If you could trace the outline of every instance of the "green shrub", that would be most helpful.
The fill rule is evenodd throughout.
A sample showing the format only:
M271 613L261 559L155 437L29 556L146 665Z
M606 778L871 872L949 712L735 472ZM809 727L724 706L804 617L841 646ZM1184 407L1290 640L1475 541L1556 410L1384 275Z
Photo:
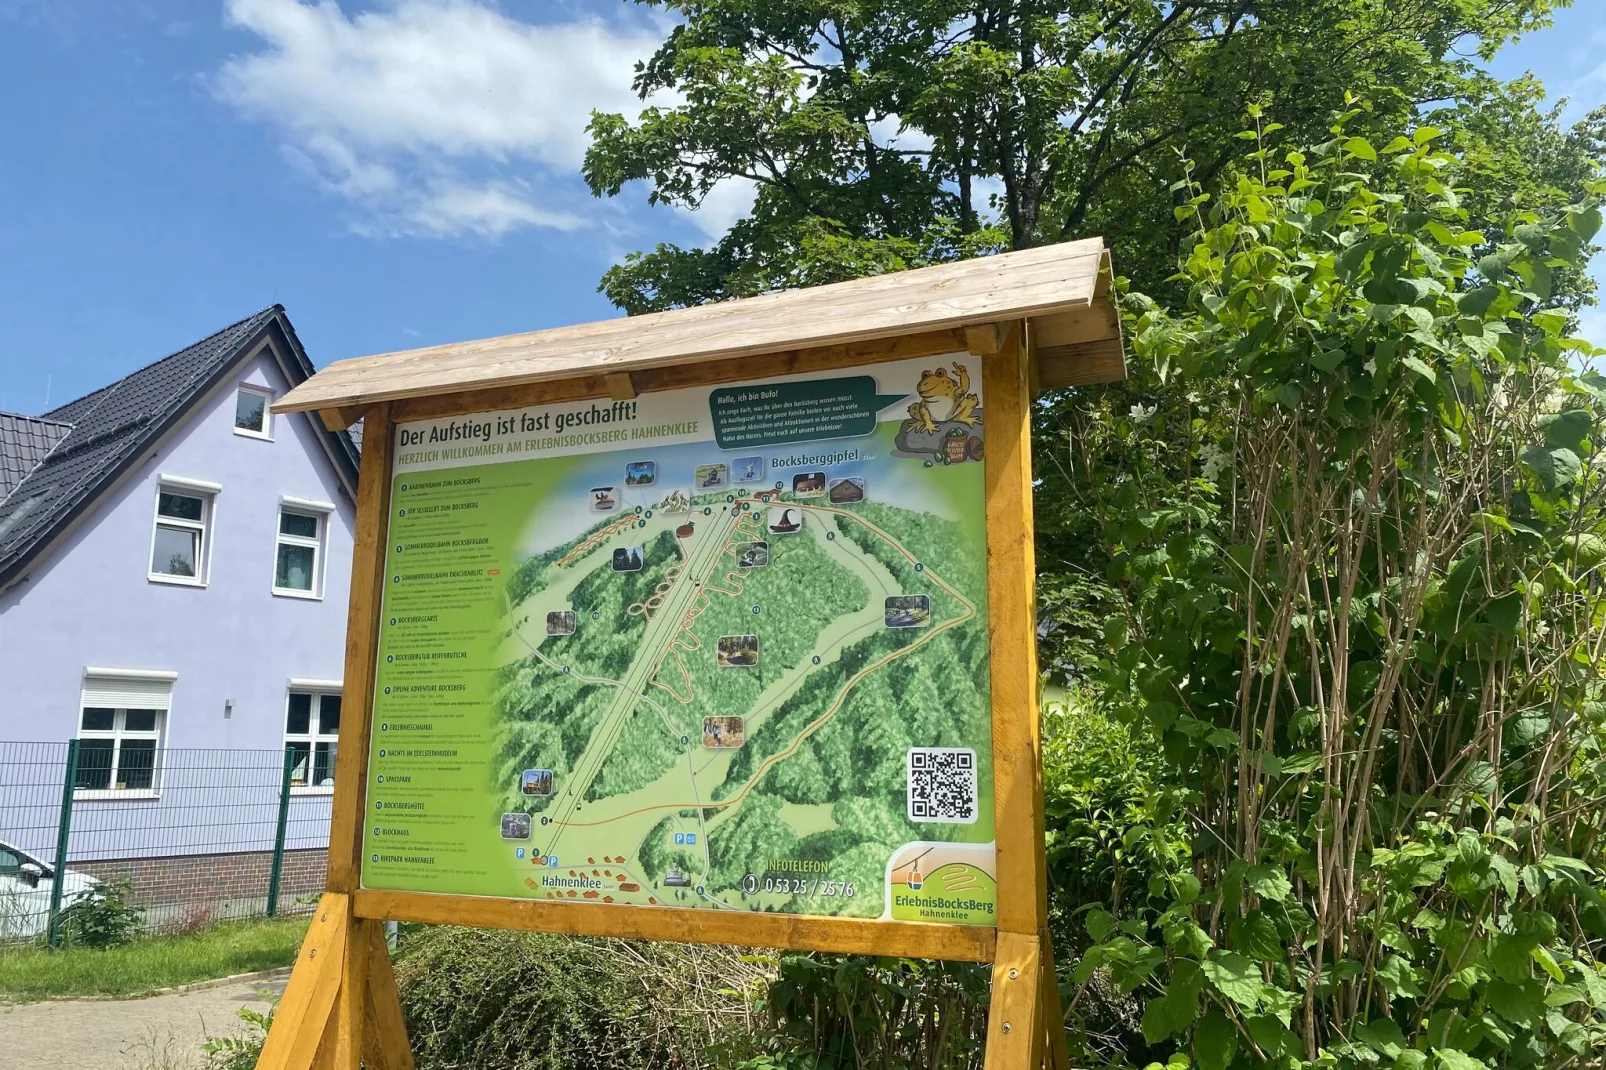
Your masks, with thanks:
M1124 466L1081 487L1098 515L1124 612L1107 623L1098 701L1131 721L1157 761L1141 804L1115 768L1101 790L1116 806L1087 824L1093 848L1069 855L1075 880L1111 879L1080 927L1091 942L1072 972L1078 1008L1100 987L1137 1010L1139 1038L1108 1045L1101 1057L1122 1065L1145 1058L1209 1070L1463 1070L1598 1067L1606 1042L1606 660L1606 583L1606 377L1588 368L1598 351L1574 338L1555 285L1586 262L1606 185L1591 183L1591 200L1547 216L1516 209L1495 225L1475 226L1456 187L1461 161L1435 147L1443 133L1425 126L1372 138L1363 107L1337 118L1329 141L1301 148L1279 143L1271 122L1245 132L1246 158L1209 192L1180 183L1177 215L1196 224L1174 282L1189 292L1180 309L1128 297L1127 336L1161 385L1150 404L1100 416Z
M983 1062L989 968L981 965L917 960L787 953L777 961L778 972L762 996L767 1018L757 1034L766 1054L741 1065L739 1070L854 1070L861 1067L914 1068L921 1070L976 1070Z
M205 1070L255 1070L261 1051L277 1010L277 998L266 1013L242 1006L235 1013L246 1025L244 1032L232 1036L209 1037L202 1047Z
M126 900L132 884L125 882L97 884L62 910L59 921L63 940L66 945L93 948L108 948L128 943L141 929L144 919L144 909L129 905Z
M1104 710L1085 689L1045 704L1043 718L1044 806L1051 932L1057 961L1063 968L1096 941L1085 926L1094 909L1120 910L1133 901L1147 901L1151 875L1165 871L1187 854L1188 840L1177 790L1167 782L1156 739L1145 727ZM1140 1027L1142 1003L1117 989L1105 970L1081 991L1070 1009L1068 1042L1079 1064L1098 1063L1111 1052L1122 1052L1132 1063L1141 1064L1148 1049Z
M630 1068L711 1068L731 1066L759 1050L749 1037L753 1021L752 993L764 977L755 960L730 949L589 939L555 935L441 927L406 933L396 963L398 985L419 1070L626 1070Z

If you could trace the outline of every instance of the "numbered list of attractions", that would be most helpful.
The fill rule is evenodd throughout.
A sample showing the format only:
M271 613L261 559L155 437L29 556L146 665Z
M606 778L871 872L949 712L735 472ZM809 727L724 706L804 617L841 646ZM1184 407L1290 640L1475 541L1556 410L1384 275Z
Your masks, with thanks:
M491 502L521 488L516 471L477 469L474 475L458 475L449 470L397 477L393 485L373 717L366 863L381 870L389 866L438 868L466 876L480 874L475 848L460 835L462 826L474 823L492 731L479 712L492 700L493 674L483 655L503 614L502 554Z

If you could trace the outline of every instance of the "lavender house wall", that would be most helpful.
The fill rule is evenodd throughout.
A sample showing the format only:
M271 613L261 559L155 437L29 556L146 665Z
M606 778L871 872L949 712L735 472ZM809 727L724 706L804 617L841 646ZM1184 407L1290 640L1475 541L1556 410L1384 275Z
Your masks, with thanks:
M304 414L272 417L270 441L234 433L236 387L252 383L281 396L290 387L275 357L264 349L215 390L56 546L33 565L27 578L0 595L0 678L7 682L0 710L0 740L61 742L77 735L86 667L176 672L163 745L173 757L163 774L159 799L80 799L74 803L73 859L266 849L273 844L273 814L259 814L264 776L277 781L284 744L287 694L292 680L341 680L353 526L353 506L319 433ZM222 484L214 502L206 587L172 585L148 578L159 480L165 475ZM282 495L336 505L325 524L321 600L272 593L278 515ZM328 795L315 789L297 789L292 800L291 848L319 847L327 843ZM24 801L0 783L0 814L13 829L0 828L0 836L53 858L54 843L24 830L54 828L54 814L33 821L19 808ZM196 748L218 748L216 755L196 755Z

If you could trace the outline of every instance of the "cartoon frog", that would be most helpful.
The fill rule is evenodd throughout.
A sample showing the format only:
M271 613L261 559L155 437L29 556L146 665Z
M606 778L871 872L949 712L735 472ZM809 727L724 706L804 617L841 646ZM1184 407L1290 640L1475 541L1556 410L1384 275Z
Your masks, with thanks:
M970 390L971 383L968 371L965 366L954 362L952 366L958 380L949 376L947 369L940 367L933 371L923 372L916 388L921 400L907 408L911 418L910 429L931 433L937 432L937 423L953 421L975 426L979 421L974 414L979 401L977 395Z

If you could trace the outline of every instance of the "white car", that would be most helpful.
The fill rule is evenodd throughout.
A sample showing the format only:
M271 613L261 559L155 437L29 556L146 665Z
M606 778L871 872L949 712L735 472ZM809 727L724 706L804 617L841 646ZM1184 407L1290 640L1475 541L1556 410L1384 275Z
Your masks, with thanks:
M4 841L0 841L0 941L24 940L44 936L48 927L50 903L55 880L55 867L24 850ZM67 869L63 881L61 903L63 908L83 897L103 882L88 874Z

